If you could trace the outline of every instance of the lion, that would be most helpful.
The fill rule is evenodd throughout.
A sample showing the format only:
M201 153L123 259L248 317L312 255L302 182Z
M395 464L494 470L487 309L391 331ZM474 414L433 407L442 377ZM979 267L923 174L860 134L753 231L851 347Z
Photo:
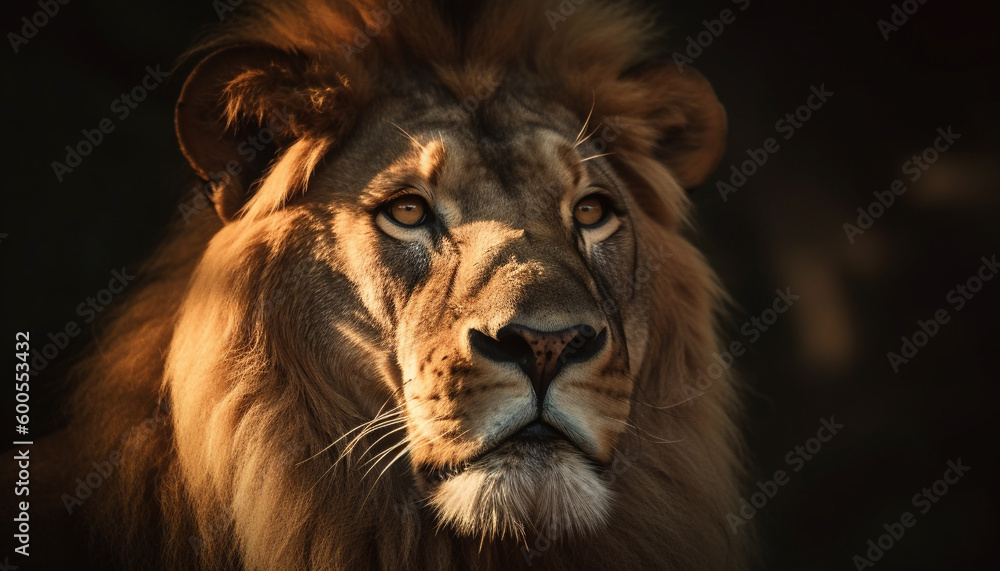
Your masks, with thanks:
M207 190L203 208L189 208L98 336L99 347L76 368L76 410L63 439L76 451L66 482L106 464L113 469L87 500L64 488L60 506L93 531L91 557L138 569L745 569L755 549L747 531L732 533L725 517L739 500L744 477L738 384L726 373L704 376L717 350L716 324L725 298L710 268L689 240L691 206L687 193L710 175L725 149L726 114L708 82L694 70L665 63L655 16L631 2L486 1L474 7L404 0L273 0L243 3L186 58L190 70L176 107L176 129L182 151Z

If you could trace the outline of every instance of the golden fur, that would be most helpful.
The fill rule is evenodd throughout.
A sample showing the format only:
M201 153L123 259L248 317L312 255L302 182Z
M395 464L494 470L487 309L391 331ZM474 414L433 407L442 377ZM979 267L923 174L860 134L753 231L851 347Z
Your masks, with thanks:
M689 206L684 189L699 185L718 160L724 143L725 115L707 84L698 74L656 64L654 19L628 3L587 1L562 20L551 21L541 3L492 1L452 18L434 2L402 2L387 24L388 2L285 0L243 4L190 58L199 62L178 105L178 134L195 170L212 184L214 205L179 227L142 273L143 285L100 334L101 349L77 368L79 406L71 430L80 441L82 465L120 448L121 467L82 509L97 531L98 550L133 568L362 569L743 569L752 551L746 533L732 535L725 518L738 499L742 476L735 385L724 375L698 396L688 388L717 348L713 326L721 294L701 255L683 238ZM531 386L515 367L486 363L465 340L473 328L489 337L514 320L548 331L579 323L603 323L609 340L595 359L566 367L553 383L545 419L570 435L573 445L510 445L476 460L533 410ZM447 233L393 227L378 210L402 179L428 197ZM609 188L621 207L611 236L563 228L573 201L593 187ZM253 161L232 150L270 122L274 143ZM121 436L159 410L149 434L122 444ZM423 475L457 466L465 470L437 485Z

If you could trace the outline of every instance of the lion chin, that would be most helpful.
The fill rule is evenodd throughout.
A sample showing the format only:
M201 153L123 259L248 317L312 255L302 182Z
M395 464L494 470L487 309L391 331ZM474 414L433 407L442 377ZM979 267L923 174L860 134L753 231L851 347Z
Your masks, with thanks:
M602 476L601 468L567 441L540 442L534 439L508 441L493 451L473 461L446 471L436 470L423 472L429 491L429 503L437 512L441 524L450 526L460 534L488 539L509 536L524 538L528 530L551 539L586 535L597 532L604 527L611 509L612 494Z

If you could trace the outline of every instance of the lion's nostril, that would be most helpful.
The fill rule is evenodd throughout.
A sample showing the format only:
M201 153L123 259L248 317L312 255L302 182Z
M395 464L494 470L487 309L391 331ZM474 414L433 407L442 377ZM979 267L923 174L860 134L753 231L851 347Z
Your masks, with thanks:
M603 329L598 333L593 327L587 326L583 326L583 330L576 336L572 343L563 350L559 357L562 361L570 363L577 362L585 362L597 354L605 346L607 339L607 329Z
M606 344L607 330L602 328L600 332L588 325L581 325L554 332L537 331L520 325L507 325L498 332L496 340L477 330L470 330L470 343L474 350L493 361L516 363L527 375L531 381L540 409L550 384L565 364L584 362L596 355Z
M522 368L526 366L531 356L531 349L525 340L515 334L498 334L498 338L494 339L474 329L470 331L470 343L474 349L493 361L502 362L510 362L518 364Z

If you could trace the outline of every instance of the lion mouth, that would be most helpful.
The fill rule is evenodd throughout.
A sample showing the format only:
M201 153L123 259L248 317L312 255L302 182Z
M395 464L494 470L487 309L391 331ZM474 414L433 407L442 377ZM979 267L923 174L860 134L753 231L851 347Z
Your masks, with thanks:
M462 474L491 456L529 447L549 447L559 443L568 444L586 459L596 470L603 467L598 461L593 459L582 450L566 435L560 430L541 420L535 420L522 428L504 440L472 457L460 462L437 467L425 467L421 472L429 484L435 486Z

